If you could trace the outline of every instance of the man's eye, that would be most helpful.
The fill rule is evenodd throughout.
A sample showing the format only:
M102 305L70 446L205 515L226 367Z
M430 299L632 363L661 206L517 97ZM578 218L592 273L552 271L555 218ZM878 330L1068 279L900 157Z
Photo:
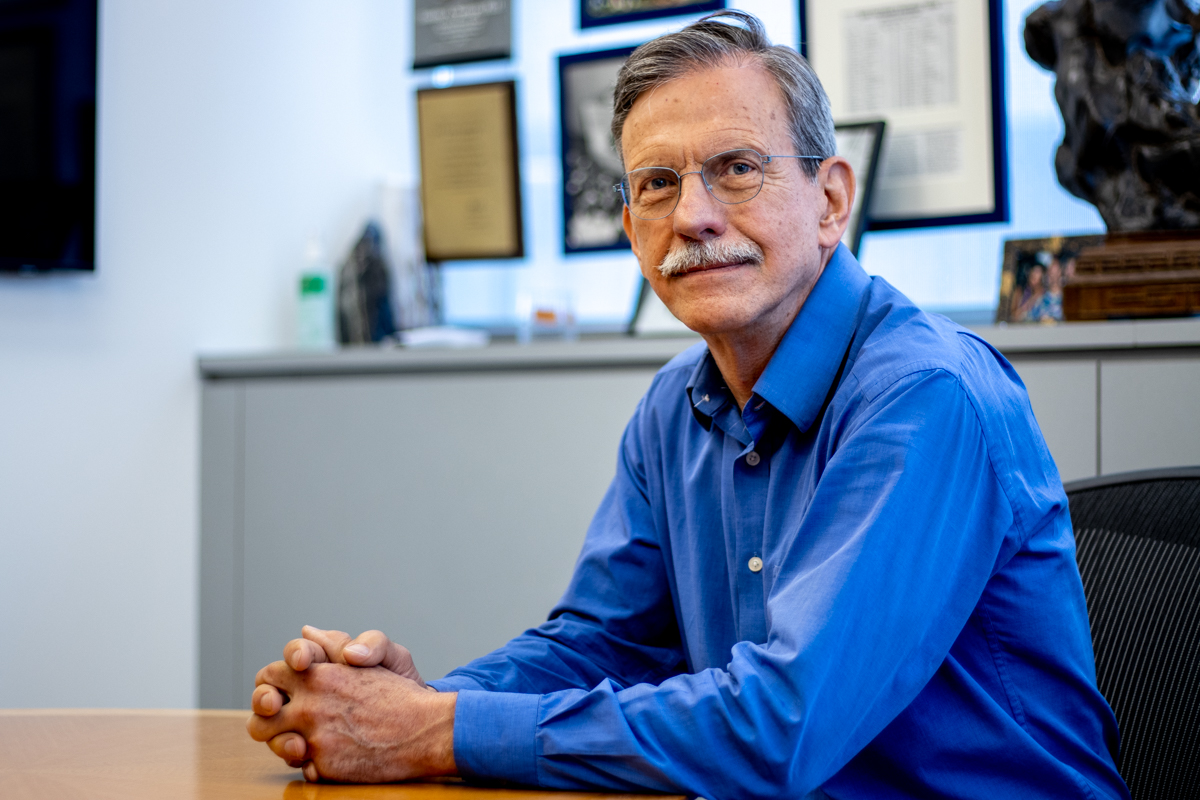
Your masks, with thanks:
M753 170L753 166L746 162L734 162L728 167L727 172L732 175L737 176L744 176L750 174Z

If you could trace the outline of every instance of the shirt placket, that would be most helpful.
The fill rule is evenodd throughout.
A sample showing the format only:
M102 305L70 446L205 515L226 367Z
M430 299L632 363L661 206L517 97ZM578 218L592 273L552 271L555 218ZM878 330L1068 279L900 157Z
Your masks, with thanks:
M770 459L757 448L764 426L749 403L744 417L751 440L738 454L732 464L733 495L735 504L734 520L736 539L736 584L739 640L765 644L768 635L765 614L764 587L767 566L764 555L764 530L770 472Z

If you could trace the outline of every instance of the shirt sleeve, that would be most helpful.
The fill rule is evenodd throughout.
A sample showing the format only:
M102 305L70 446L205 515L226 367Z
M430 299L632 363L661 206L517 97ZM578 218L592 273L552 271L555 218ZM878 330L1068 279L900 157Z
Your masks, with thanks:
M660 547L656 539L646 490L639 434L642 413L640 405L622 437L616 474L591 523L568 589L546 623L519 636L499 649L449 673L444 679L429 682L440 691L474 690L538 695L570 688L589 689L608 679L622 686L659 682L686 669Z
M455 724L455 755L464 774L506 779L553 788L679 791L707 796L754 798L801 797L821 786L912 702L944 660L995 570L1015 518L994 471L975 408L956 378L938 369L902 377L831 428L837 432L810 506L781 562L766 602L768 641L734 645L728 667L672 676L656 684L601 680L589 688L569 688L525 699L516 711L505 694L461 694ZM626 573L610 566L606 591L624 590ZM585 578L605 573L586 551L581 566ZM631 533L622 557L650 548ZM505 732L505 740L466 735L486 727ZM663 634L649 625L642 631L617 627L626 636Z

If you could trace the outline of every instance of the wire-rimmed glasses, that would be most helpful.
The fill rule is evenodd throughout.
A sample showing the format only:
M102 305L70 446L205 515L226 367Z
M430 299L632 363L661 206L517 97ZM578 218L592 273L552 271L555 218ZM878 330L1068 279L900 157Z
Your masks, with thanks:
M682 177L692 174L699 174L708 192L716 199L725 204L740 204L753 199L761 190L764 179L764 165L777 158L790 158L823 160L821 156L793 155L763 155L752 149L744 148L718 153L705 160L700 171L681 173L666 167L650 167L633 170L624 174L620 183L613 187L622 197L631 214L643 220L657 220L669 216L675 209L680 198Z

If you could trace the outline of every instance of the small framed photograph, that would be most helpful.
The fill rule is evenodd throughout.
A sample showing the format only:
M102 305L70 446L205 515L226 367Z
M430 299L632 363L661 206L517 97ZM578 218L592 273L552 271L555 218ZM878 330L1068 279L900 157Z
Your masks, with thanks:
M417 91L417 100L425 254L430 261L477 259L521 258L524 252L515 107L515 82L504 82Z
M559 57L564 253L571 253L626 249L630 246L622 225L622 197L612 189L621 181L624 170L611 133L613 95L619 70L635 47L621 48Z
M711 12L725 7L725 0L580 0L580 29L673 16Z
M1073 277L1077 256L1085 248L1103 245L1105 235L1087 235L1083 236L1055 236L1033 239L1006 240L1004 246L999 298L995 319L997 323L1035 323L1050 324L1064 320L1062 301L1064 284Z

